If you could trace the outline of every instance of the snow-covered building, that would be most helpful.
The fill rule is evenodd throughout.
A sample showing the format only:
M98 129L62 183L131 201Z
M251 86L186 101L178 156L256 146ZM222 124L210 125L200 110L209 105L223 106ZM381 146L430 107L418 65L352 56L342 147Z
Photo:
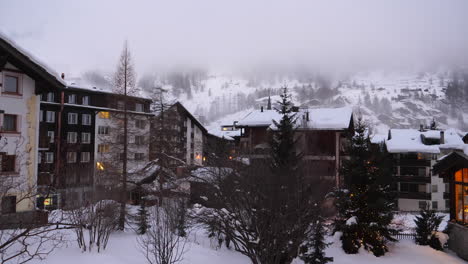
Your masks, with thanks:
M39 94L48 91L56 91L64 88L65 84L57 74L5 36L0 35L0 196L1 202L0 215L31 211L35 209L34 202L37 180L38 150L39 146L38 142L40 98Z
M461 136L455 129L439 130L428 130L420 128L420 130L412 129L391 129L385 142L387 150L393 157L393 173L396 183L398 205L398 209L404 211L416 211L429 205L431 209L444 211L449 209L449 191L448 184L444 183L442 179L432 173L432 167L439 158L453 151L463 152L466 146L463 141Z
M303 159L306 163L306 173L308 177L326 179L334 181L336 185L340 185L342 181L340 174L341 161L345 158L344 148L354 130L353 113L351 108L347 107L341 108L327 108L305 109L294 108L297 120L296 123L297 129L296 131L298 152L303 153ZM271 132L276 129L273 120L278 121L282 118L277 111L262 107L260 110L255 110L237 122L236 126L241 129L240 144L240 152L252 159L261 158L265 157L265 152L268 147L268 143Z
M204 146L206 142L207 130L200 121L189 112L180 102L177 102L165 111L164 125L161 125L157 115L151 124L152 128L152 137L156 140L152 140L151 147L152 158L157 158L157 156L161 154L161 146L171 146L166 151L166 157L170 157L173 167L191 165L199 166L203 165L205 157L204 152ZM157 136L158 131L163 131L163 139ZM163 130L160 126L164 126Z

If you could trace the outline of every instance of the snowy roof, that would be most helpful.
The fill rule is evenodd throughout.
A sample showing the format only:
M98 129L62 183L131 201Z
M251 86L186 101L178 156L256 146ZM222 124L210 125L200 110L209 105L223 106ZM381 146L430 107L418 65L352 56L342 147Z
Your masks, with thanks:
M463 150L467 148L462 139L456 129L448 129L444 131L444 144L438 144L426 145L422 140L422 136L429 139L435 139L440 140L441 131L435 130L420 131L415 129L390 129L391 139L386 141L387 149L390 153L407 153L411 152L430 153L438 154L443 149L450 149Z
M34 56L26 50L21 47L14 41L9 38L4 34L0 31L0 46L2 46L6 48L11 48L23 56L27 60L37 66L43 71L53 78L53 80L64 86L67 84L65 83L57 72L51 68L46 64L39 59Z
M349 107L344 107L340 108L327 108L305 109L301 109L297 114L297 123L298 129L334 130L339 130L346 129L349 127L352 117L352 109ZM248 126L253 127L264 126L268 126L273 129L273 120L278 121L281 119L282 115L275 110L257 110L252 112L242 119L236 124L239 126ZM308 122L306 116L308 112L309 118Z
M213 129L208 131L208 133L212 135L217 137L222 138L229 140L234 140L234 137L236 137L240 136L241 132L240 130L231 130L225 131L217 129Z
M381 134L376 134L371 137L371 143L376 144L384 143L387 137L387 135Z
M100 93L104 93L115 94L117 93L111 89L113 88L109 87L98 87L87 82L79 78L71 78L66 80L67 88L76 89L82 89ZM138 90L135 95L131 96L132 97L147 99L151 99L151 97L147 92L142 89L138 89Z
M201 167L191 172L191 176L188 181L199 182L210 182L217 179L219 177L225 177L232 173L233 172L232 168L222 167Z

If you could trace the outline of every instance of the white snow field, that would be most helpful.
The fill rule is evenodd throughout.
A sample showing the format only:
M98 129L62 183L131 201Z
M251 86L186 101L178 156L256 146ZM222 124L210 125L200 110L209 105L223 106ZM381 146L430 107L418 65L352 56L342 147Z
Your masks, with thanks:
M378 258L367 252L362 249L359 254L353 255L345 254L341 248L341 242L338 234L327 237L328 242L334 242L326 251L327 255L334 258L334 263L343 264L372 264L376 263L391 264L461 264L466 262L459 258L452 252L448 251L444 252L437 251L427 246L420 246L409 240L402 240L397 243L392 243L389 247L390 251L384 256ZM68 239L70 240L66 245L54 251L43 261L34 260L30 263L44 264L42 263L53 264L86 264L90 263L105 264L130 264L147 263L144 257L139 250L136 240L137 236L133 231L127 231L124 233L114 233L111 237L107 249L100 253L94 252L90 253L81 251L73 240L74 236L73 232L69 231ZM182 264L246 264L250 263L249 259L241 254L223 247L219 249L216 248L217 241L210 241L203 229L198 228L191 232ZM408 225L404 232L410 232L414 226L412 222L414 215L410 214L397 215L396 220L399 224ZM292 264L302 264L302 260L296 259Z

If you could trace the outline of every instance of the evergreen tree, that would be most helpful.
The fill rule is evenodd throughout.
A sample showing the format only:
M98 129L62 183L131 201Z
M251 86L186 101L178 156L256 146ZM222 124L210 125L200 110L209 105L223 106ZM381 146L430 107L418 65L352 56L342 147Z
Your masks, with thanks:
M416 219L414 221L416 225L416 243L420 245L429 245L435 249L442 250L442 247L435 233L437 232L439 226L443 219L443 216L438 216L434 210L430 210L427 205L427 207L421 210L419 216L416 216Z
M142 201L136 217L136 221L138 226L137 233L141 235L146 233L149 227L148 222L149 213L148 212L144 201Z
M325 232L323 224L323 219L319 216L316 222L313 226L313 229L310 240L305 243L304 248L306 252L302 254L301 259L307 264L324 264L329 262L333 262L333 257L326 257L324 250L332 243L326 243L324 237L326 232Z
M345 178L346 191L341 191L336 201L336 204L339 211L339 216L335 225L336 230L344 232L341 238L343 244L343 248L346 253L351 254L356 254L361 246L370 251L376 256L383 256L388 250L386 243L389 241L396 241L391 235L396 231L388 226L394 217L392 212L394 205L393 200L393 194L390 189L391 170L386 157L387 153L382 148L371 148L368 133L368 126L359 118L356 124L355 129L356 135L352 138L348 151L350 159L343 162L343 166L342 173Z

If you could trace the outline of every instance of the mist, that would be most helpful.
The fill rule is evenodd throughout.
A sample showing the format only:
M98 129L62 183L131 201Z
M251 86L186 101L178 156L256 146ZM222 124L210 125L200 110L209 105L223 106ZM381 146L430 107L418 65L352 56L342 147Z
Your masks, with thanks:
M466 16L468 1L459 0L449 1L415 0L378 1L374 0L350 1L218 1L214 0L198 1L35 1L1 1L0 30L15 41L60 72L70 75L77 75L89 70L113 71L124 42L128 40L138 74L143 74L156 69L168 69L176 67L200 67L220 71L247 71L259 68L283 69L308 68L328 72L343 72L378 68L395 69L447 66L463 66L468 58L468 20Z

